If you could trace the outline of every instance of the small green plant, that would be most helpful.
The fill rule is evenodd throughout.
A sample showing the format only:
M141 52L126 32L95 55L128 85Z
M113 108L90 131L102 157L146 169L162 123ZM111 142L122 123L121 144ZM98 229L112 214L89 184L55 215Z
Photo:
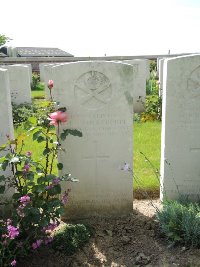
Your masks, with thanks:
M157 211L157 216L160 226L161 232L165 234L169 241L174 244L182 244L188 246L196 247L200 248L200 207L198 203L193 203L184 201L184 202L180 201L176 201L170 200L172 201L163 201L163 208L161 211Z
M136 122L140 122L140 114L138 113L134 113L133 116L133 121Z
M90 226L82 224L65 224L65 225L61 227L58 231L55 232L54 239L52 246L55 251L59 251L63 252L68 255L72 255L74 253L87 242L88 242L89 238L93 235L93 231L94 231Z
M145 110L146 111L141 114L141 121L143 122L157 120L161 120L162 114L161 115L162 109L162 98L157 95L150 95L146 97Z

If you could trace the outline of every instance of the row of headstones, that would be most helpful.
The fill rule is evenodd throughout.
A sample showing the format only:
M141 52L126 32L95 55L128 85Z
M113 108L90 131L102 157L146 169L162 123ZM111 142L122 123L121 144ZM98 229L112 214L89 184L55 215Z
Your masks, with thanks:
M13 65L0 65L0 69L4 69L8 71L8 83L7 87L11 88L9 89L11 97L11 101L15 104L17 105L26 103L30 104L32 102L31 99L31 93L32 73L32 69L31 64L21 65L23 64L17 64Z
M120 169L124 161L129 163L131 169L133 160L132 155L132 140L133 80L133 65L114 62L78 62L51 66L44 71L48 73L48 79L54 80L54 86L52 93L56 101L60 103L60 107L66 107L69 115L69 121L60 130L64 128L75 128L81 130L83 134L82 138L70 136L62 143L64 150L59 156L59 161L64 164L63 173L71 172L80 182L63 184L63 191L71 187L70 200L66 208L65 216L69 218L86 217L93 215L117 215L126 214L132 211L132 173L125 165L125 172ZM170 199L178 198L180 194L187 194L194 199L199 197L200 185L199 181L200 171L199 157L200 147L200 107L199 103L200 87L200 55L194 55L164 60L163 86L163 109L161 163L161 198L166 197ZM13 131L10 115L10 104L7 89L8 77L6 70L0 70L0 92L3 97L0 101L1 114L1 121L4 127L1 131L1 142L5 135Z
M32 72L32 68L30 64L25 65L21 65L15 64L17 65L1 65L0 68L0 121L1 125L0 130L0 145L7 143L8 138L14 139L14 132L12 110L12 103L17 105L26 103L31 104L31 92ZM6 188L6 194L4 194L3 199L9 198L14 192L12 188ZM11 170L8 169L4 172L0 171L0 175L8 176L12 175ZM0 156L3 156L4 152L1 152Z
M145 59L138 59L134 60L125 60L120 63L124 63L129 64L133 66L133 89L131 93L133 100L134 112L136 113L140 113L144 111L145 109L146 89L146 81L149 80L150 76L150 65L149 60ZM45 98L48 99L50 98L49 91L47 85L48 80L51 79L51 75L52 67L57 65L61 65L60 63L52 64L43 63L39 65L40 71L40 80L45 83ZM67 63L70 64L72 63Z

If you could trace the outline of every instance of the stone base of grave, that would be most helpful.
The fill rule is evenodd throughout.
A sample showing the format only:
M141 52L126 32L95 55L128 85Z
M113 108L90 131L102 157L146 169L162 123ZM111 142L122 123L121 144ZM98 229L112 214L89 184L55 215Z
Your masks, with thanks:
M133 210L133 202L129 201L125 202L120 205L120 204L113 203L109 203L106 205L102 205L102 202L98 207L98 202L96 206L93 205L88 203L88 205L83 206L82 202L74 204L76 203L67 204L65 210L65 212L62 219L67 220L83 219L95 216L96 217L116 217L130 214Z

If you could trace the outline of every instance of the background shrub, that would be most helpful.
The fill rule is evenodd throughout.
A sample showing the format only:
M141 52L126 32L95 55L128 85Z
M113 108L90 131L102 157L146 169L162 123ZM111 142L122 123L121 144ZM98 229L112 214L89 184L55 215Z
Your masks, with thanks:
M34 91L38 90L36 91L44 90L44 84L40 82L40 75L36 73L33 73L32 76L32 80L31 89Z
M29 117L36 117L36 118L41 125L47 117L47 114L52 112L53 110L53 105L51 102L47 101L38 101L40 100L33 102L33 104L23 104L17 105L13 103L12 102L13 119L13 123L15 127L17 127L21 125L23 123L27 121Z
M163 203L163 209L157 212L157 217L160 224L161 232L165 234L170 242L174 243L178 243L194 247L200 247L200 208L199 204L195 203L190 203L175 201L167 201Z

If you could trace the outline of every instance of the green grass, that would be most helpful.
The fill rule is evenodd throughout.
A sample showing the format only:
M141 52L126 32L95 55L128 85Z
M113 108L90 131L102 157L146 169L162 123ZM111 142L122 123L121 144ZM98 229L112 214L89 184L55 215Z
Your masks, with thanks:
M18 151L19 151L21 147L22 141L23 139L24 145L22 151L22 153L26 153L27 151L31 151L32 153L32 159L35 161L39 161L44 167L45 165L45 156L42 155L45 145L45 142L39 143L37 141L33 141L32 138L32 134L30 134L26 132L23 131L21 127L15 129L15 138L19 139L18 140ZM56 167L57 161L57 159L55 159L53 167L53 174L57 175L58 174L57 165Z
M134 158L133 162L134 166L134 173L137 177L137 182L135 178L134 184L134 188L153 189L159 188L159 182L154 173L153 169L150 165L152 164L155 168L160 169L160 154L161 132L161 122L157 121L152 122L140 123L134 123ZM148 160L144 159L146 158L139 152L141 152L146 156ZM150 162L149 164L148 159Z
M37 99L44 99L45 98L45 94L44 91L40 90L34 90L36 91L31 91L32 97L32 98Z
M134 161L133 159L134 167L134 173L137 177L137 182L135 178L134 184L134 188L153 189L159 189L159 182L154 173L152 168L149 163L145 158L140 152L144 153L153 166L159 170L160 166L160 148L161 126L161 122L155 121L154 122L138 123L134 123ZM25 145L22 151L32 151L34 160L40 160L44 165L45 161L45 157L41 155L44 148L44 143L37 143L36 141L32 141L32 135L28 136L25 132L19 139L24 139ZM21 128L15 129L15 136L23 133ZM53 174L57 174L56 162L55 161Z

